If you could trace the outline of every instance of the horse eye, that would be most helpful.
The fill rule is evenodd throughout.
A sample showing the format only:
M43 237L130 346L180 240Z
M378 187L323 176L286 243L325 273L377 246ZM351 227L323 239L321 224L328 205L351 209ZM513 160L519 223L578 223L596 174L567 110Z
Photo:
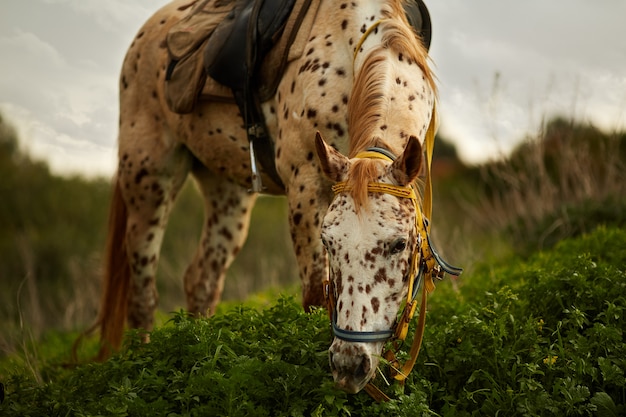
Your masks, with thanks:
M390 254L396 254L401 252L405 250L406 248L407 243L406 239L401 238L396 240L391 244L390 250Z

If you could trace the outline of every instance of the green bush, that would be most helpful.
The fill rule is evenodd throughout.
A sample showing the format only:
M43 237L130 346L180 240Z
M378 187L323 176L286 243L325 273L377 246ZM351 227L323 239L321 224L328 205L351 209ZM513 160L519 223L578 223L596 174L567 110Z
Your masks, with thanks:
M130 333L124 352L104 363L84 365L70 372L51 365L44 367L45 384L38 384L22 370L4 381L8 390L0 411L1 415L111 415L120 416L161 415L291 415L437 415L444 416L499 415L516 416L583 415L616 416L626 413L624 318L626 310L626 230L599 228L591 234L562 242L551 250L531 256L528 260L510 259L494 266L484 265L465 278L458 292L443 282L432 296L422 352L406 386L385 387L381 377L376 380L395 400L378 405L364 393L349 395L334 389L328 365L327 352L331 339L327 316L323 309L306 315L294 299L281 299L271 308L260 311L240 306L209 319L191 319L181 312L151 334L151 343L143 345L137 333Z
M421 388L427 391L431 407L441 415L495 415L499 409L509 415L599 415L622 415L626 410L624 319L626 311L626 230L600 228L592 234L562 242L552 250L534 255L527 261L510 261L499 267L484 267L473 275L459 294L437 294L435 298L450 297L432 308L425 338L425 354L421 358Z
M151 333L151 344L142 344L137 333L130 334L124 352L102 364L85 365L72 372L63 373L57 380L43 386L33 387L31 382L19 375L8 383L7 401L0 409L8 415L199 415L332 415L346 409L347 395L334 389L328 368L326 351L331 341L326 313L320 310L311 314L303 314L301 306L292 299L281 299L275 306L262 312L248 308L240 307L206 320L195 320L180 312L167 325Z

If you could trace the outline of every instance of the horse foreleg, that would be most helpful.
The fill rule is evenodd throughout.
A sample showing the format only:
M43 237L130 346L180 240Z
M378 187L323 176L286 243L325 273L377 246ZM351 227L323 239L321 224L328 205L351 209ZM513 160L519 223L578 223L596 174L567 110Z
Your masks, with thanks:
M291 181L288 193L289 217L290 232L299 269L299 273L302 284L302 299L304 310L309 311L312 306L324 306L323 281L327 276L327 257L321 242L320 231L322 220L329 203L329 198L326 192L321 191L316 181L306 181L306 168L301 167L297 176Z
M211 315L215 313L215 309L221 298L226 271L243 245L247 236L251 211L256 200L256 194L249 193L246 189L223 178L219 178L204 167L194 168L193 174L202 193L205 201L205 221L199 245L195 255L187 270L184 279L189 313L200 316Z

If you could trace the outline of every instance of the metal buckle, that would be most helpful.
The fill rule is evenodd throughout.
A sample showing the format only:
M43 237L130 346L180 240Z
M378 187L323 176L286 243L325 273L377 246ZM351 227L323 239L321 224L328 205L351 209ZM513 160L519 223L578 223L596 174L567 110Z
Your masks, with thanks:
M248 191L257 193L262 192L264 189L261 178L260 173L258 169L254 149L254 145L253 140L251 135L250 138L249 144L251 169L252 172L251 177L252 185L252 189ZM253 125L250 129L254 129L255 132L256 130Z

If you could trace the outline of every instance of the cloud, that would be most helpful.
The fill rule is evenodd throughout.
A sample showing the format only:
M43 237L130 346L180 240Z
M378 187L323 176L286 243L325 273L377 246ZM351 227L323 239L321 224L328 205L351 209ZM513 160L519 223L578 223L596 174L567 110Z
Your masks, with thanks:
M0 20L0 53L9 59L3 60L3 75L0 79L0 109L17 128L24 146L34 157L47 160L55 172L62 173L84 172L89 175L110 175L114 172L118 113L118 78L122 60L127 48L143 21L165 2L153 0L126 1L62 0L37 0L37 6L23 2L12 2L4 8Z
M97 0L43 0L44 3L74 10L83 15L91 21L96 23L104 30L111 33L117 33L121 30L125 31L132 27L137 21L137 16L144 16L146 19L162 5L166 4L167 0L136 0L132 1L122 0L109 0L105 1Z
M626 38L626 27L622 21L626 13L626 2L611 0L567 0L511 2L496 2L492 0L428 1L434 28L431 52L440 86L441 133L456 143L466 161L477 162L507 152L529 133L536 132L545 119L557 114L589 121L607 130L624 128L626 97L626 50L622 41ZM168 0L31 0L6 2L0 14L0 54L4 57L0 82L0 108L12 123L23 126L25 134L21 136L37 154L50 160L58 173L85 167L85 172L113 172L118 118L118 79L123 56L142 23Z
M626 13L626 2L573 0L547 2L536 0L514 3L508 2L449 0L445 2L429 2L434 28L432 52L441 84L442 133L454 141L465 159L472 162L481 162L490 155L509 150L528 134L537 133L545 120L557 115L594 123L607 130L624 127L624 106L626 102L626 50L618 39L626 39L626 29L622 21Z
M43 122L34 114L27 109L10 103L0 102L0 110L9 122L14 125L21 140L20 147L36 160L45 160L53 172L74 175L81 175L90 177L103 176L108 177L115 170L116 162L116 152L114 147L107 145L99 145L91 141L71 136L66 133L55 129L54 125Z
M34 70L42 65L42 63L58 68L62 67L66 64L65 60L59 52L51 45L42 40L32 33L26 32L17 28L12 36L4 36L0 37L0 47L6 55L15 58L22 58L21 62L12 59L3 61L3 67L7 74L16 75L24 71Z
M91 166L101 167L94 172L101 176L103 163L96 162L92 156L90 164L83 164L74 158L88 148L111 147L115 144L114 132L109 130L116 125L116 77L96 70L87 63L69 63L54 46L30 32L15 30L11 35L0 36L0 50L11 58L3 62L3 73L7 75L0 78L1 108L11 121L18 126L21 140L35 157L49 159L57 172L75 172L80 166L89 172ZM93 155L103 155L100 149Z

